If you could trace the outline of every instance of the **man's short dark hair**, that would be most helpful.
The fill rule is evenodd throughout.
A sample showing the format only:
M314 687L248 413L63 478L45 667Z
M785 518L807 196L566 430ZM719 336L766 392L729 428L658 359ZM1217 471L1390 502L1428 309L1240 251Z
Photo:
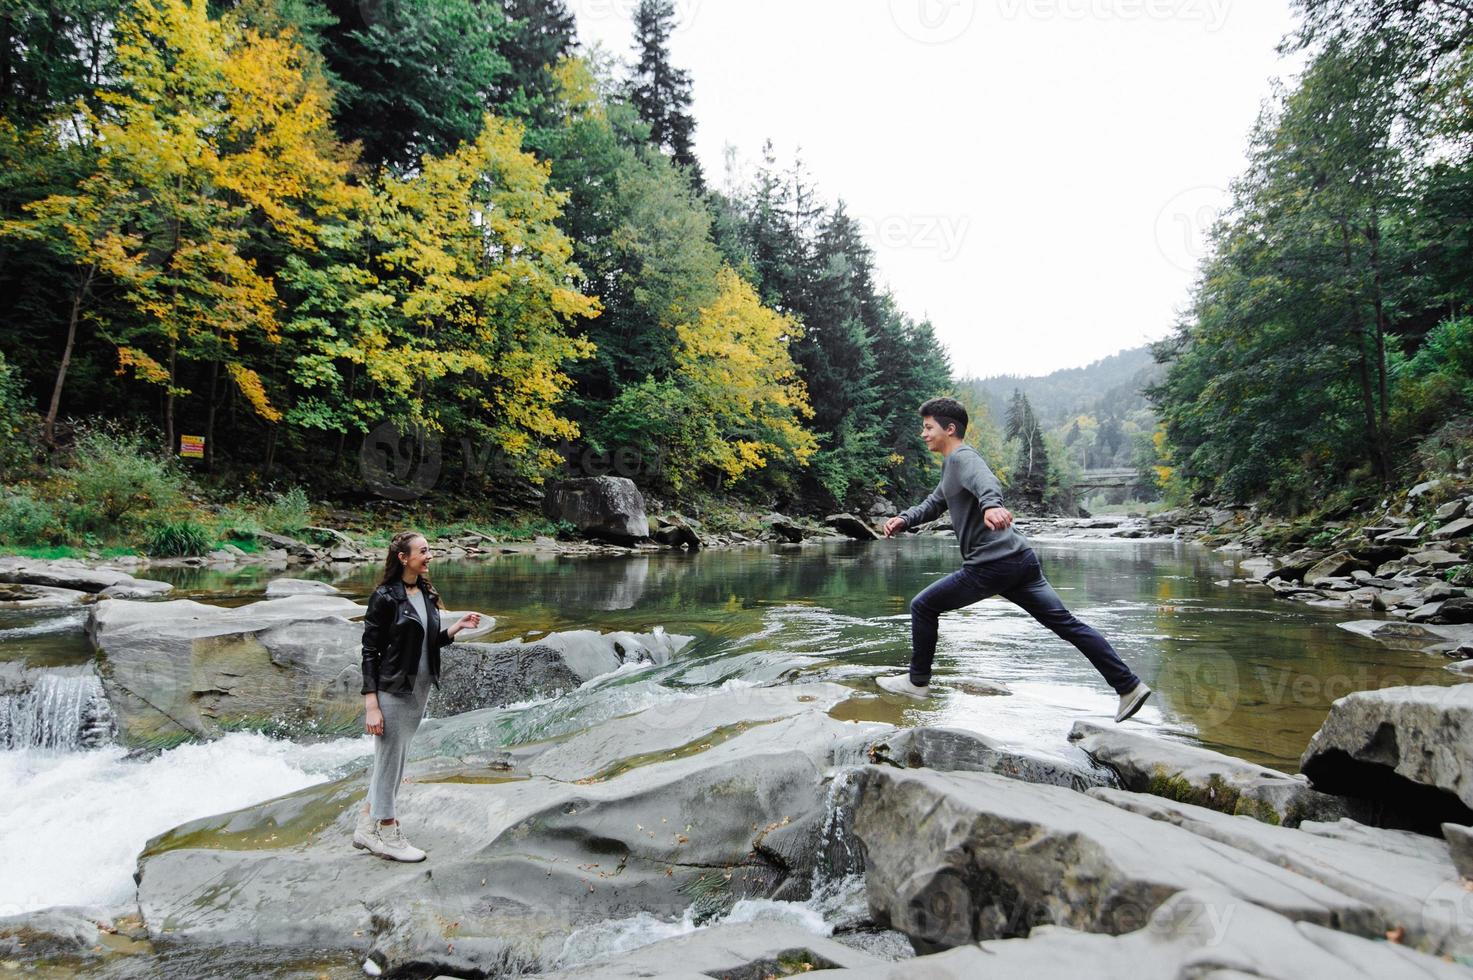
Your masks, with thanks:
M944 431L949 425L956 424L956 438L964 438L968 424L968 414L964 406L955 399L947 397L929 399L918 409L922 418L931 417Z

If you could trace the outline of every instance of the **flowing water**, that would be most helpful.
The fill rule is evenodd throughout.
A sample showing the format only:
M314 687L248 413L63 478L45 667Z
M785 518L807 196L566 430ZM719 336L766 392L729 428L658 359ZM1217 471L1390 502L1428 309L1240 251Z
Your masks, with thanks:
M856 693L835 715L896 723L957 725L1039 751L1059 752L1074 719L1110 720L1116 698L1083 657L1002 599L989 600L943 618L936 668L939 693L926 703L879 698L873 675L902 668L908 656L908 599L958 563L954 541L933 538L599 558L520 554L433 566L435 580L450 609L478 609L499 619L490 641L576 628L670 631L695 637L670 664L506 712L499 737L517 740L570 731L643 706L721 688L735 697L752 686L812 677L848 683ZM84 615L72 612L0 614L0 849L8 855L0 886L0 914L60 904L121 905L131 897L134 859L148 838L186 820L246 805L336 777L364 764L372 743L366 736L298 745L244 732L135 759L108 739L110 723L82 630ZM1131 724L1291 771L1332 700L1350 691L1394 685L1455 683L1441 658L1387 648L1335 626L1355 615L1279 601L1262 589L1214 584L1233 573L1221 556L1183 542L1037 539L1047 575L1077 615L1101 630L1157 693ZM849 841L825 840L826 875L809 904L743 902L727 918L787 918L824 932L863 912ZM249 567L228 572L187 569L143 573L175 582L176 596L234 605L257 599L271 571ZM571 963L698 925L635 919L571 936L563 958ZM360 600L373 585L374 568L360 568L335 584ZM845 804L841 779L833 784L835 812ZM1012 694L989 694L989 685L1004 685Z

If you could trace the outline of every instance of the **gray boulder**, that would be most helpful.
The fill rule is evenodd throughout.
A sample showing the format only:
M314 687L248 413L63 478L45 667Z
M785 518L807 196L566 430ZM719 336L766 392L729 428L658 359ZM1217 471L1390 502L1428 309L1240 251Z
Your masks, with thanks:
M1473 823L1473 684L1455 684L1447 686L1401 686L1353 693L1334 701L1323 725L1311 739L1301 759L1301 768L1316 788L1328 792L1371 800L1383 809L1382 823L1436 834L1441 822Z
M666 517L655 518L656 527L651 536L657 543L671 547L685 547L692 551L700 550L706 545L700 534L690 522L679 514L673 514Z
M1431 549L1410 555L1409 560L1423 567L1434 569L1444 569L1454 567L1463 563L1467 560L1461 555L1441 549Z
M161 602L111 600L93 605L86 627L107 696L115 712L121 741L130 746L168 745L191 737L212 737L240 727L294 733L357 731L362 713L360 658L362 625L349 620L361 616L364 608L344 597L297 595L227 609L188 600Z
M1351 812L1351 801L1315 791L1303 777L1296 777L1200 747L1085 721L1076 721L1068 737L1096 762L1109 767L1118 775L1123 788L1201 805L1227 813L1244 814L1271 823L1295 827L1304 819L1333 819Z
M772 513L763 519L764 525L780 539L789 543L800 543L804 538L806 533L803 527L790 519L780 514Z
M590 679L630 665L667 663L693 637L667 634L661 631L643 634L583 630L554 633L532 643L518 640L493 644L472 642L456 643L442 653L441 686L432 693L429 704L430 714L440 716L514 703L574 689Z
M80 604L89 597L90 593L82 590L49 586L6 583L0 586L0 609L55 609Z
M264 593L268 599L294 595L340 595L340 590L327 582L294 578L277 578L268 583Z
M1442 827L1444 838L1448 845L1451 858L1459 875L1466 879L1473 879L1473 828L1457 824L1445 823Z
M571 522L582 534L621 544L629 544L649 538L649 526L645 511L643 498L633 481L624 477L599 476L558 481L547 490L542 501L543 514L551 519Z
M1448 540L1465 537L1473 533L1473 519L1461 518L1449 522L1432 533L1430 537L1434 540Z
M1243 859L1268 863L1374 909L1374 932L1402 931L1409 946L1437 955L1473 956L1473 931L1469 931L1469 904L1443 842L1428 838L1433 847L1419 853L1408 853L1406 839L1393 832L1364 827L1357 838L1340 831L1337 837L1274 826L1190 805L1119 790L1088 790L1088 795L1157 821L1162 826L1185 830L1205 840L1229 847ZM1344 923L1328 923L1348 931L1366 934L1363 929Z
M825 516L824 523L854 540L871 541L881 537L870 524L860 518L848 513Z
M267 545L270 549L284 551L289 558L305 561L317 561L323 559L323 554L315 547L297 539L285 535L263 531L255 531L253 537Z
M1352 570L1362 567L1360 562L1348 552L1342 551L1329 555L1303 572L1303 581L1313 583L1316 579L1343 576L1348 576Z
M944 773L867 766L862 770L853 830L866 849L866 890L875 920L906 932L920 951L1024 934L1046 923L1113 935L1138 930L1170 895L1209 885L1294 919L1324 924L1366 935L1378 934L1382 923L1369 905L1247 854L1227 850L1195 834L1133 814L1127 820L1106 802L1059 787L1030 784L987 773ZM1094 788L1088 794L1121 792Z
M1117 781L1109 770L1093 765L1083 756L1071 760L1010 748L981 734L962 729L939 727L919 727L903 730L871 742L867 749L868 761L909 769L924 768L940 771L971 771L990 772L1021 780L1082 790L1088 787L1118 785Z

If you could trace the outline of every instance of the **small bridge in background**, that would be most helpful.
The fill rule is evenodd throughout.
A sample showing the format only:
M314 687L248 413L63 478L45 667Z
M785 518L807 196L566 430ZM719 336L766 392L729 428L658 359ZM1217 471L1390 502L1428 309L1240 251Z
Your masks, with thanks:
M1097 491L1119 490L1126 491L1138 489L1141 482L1139 472L1132 468L1118 468L1114 469L1099 469L1082 471L1075 483L1075 494L1080 497L1086 497Z

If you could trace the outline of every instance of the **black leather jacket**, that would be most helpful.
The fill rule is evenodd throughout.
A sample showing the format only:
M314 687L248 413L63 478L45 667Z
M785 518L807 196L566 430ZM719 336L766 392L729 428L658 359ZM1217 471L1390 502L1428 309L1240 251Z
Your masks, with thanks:
M362 694L377 692L408 694L414 692L414 681L423 648L423 636L429 635L429 662L433 683L438 687L440 674L440 649L453 641L441 624L435 596L426 590L425 601L427 623L421 623L417 613L409 601L403 581L397 580L377 587L368 599L362 644Z

